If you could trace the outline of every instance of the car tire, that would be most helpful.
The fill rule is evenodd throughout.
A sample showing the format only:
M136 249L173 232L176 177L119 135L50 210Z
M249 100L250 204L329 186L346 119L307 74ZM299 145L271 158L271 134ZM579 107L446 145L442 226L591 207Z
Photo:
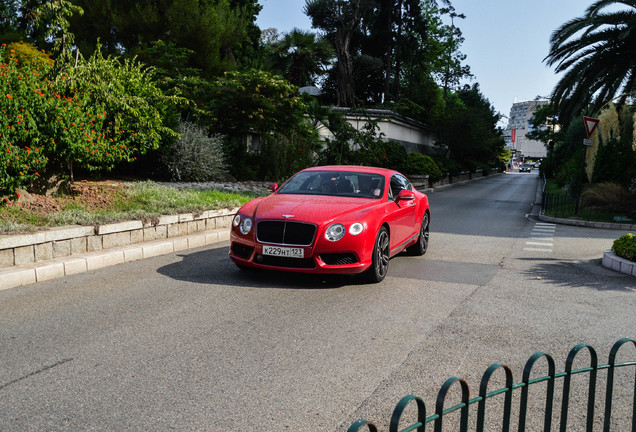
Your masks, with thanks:
M429 236L429 215L426 211L421 224L418 238L416 243L408 248L407 247L407 252L411 255L416 256L420 256L425 254L428 248Z
M371 283L378 283L384 280L388 271L390 254L390 243L389 232L383 225L378 232L373 249L372 261L372 265L367 271L367 280Z

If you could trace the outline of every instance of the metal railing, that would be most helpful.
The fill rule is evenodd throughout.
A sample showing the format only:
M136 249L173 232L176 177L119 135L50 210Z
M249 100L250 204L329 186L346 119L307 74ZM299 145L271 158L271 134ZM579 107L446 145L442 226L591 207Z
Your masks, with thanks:
M438 394L435 407L435 413L427 417L426 405L420 397L411 395L403 397L396 406L390 419L389 432L407 432L412 431L425 432L427 424L434 422L434 432L442 432L444 417L455 411L460 411L459 430L465 432L469 430L469 410L471 405L478 404L475 431L481 432L485 431L486 415L486 401L491 398L500 394L504 394L503 413L500 429L505 432L510 431L513 393L516 389L521 389L518 414L518 431L522 432L526 430L530 385L546 382L543 430L547 432L551 430L553 419L554 392L556 379L563 378L563 391L561 397L560 432L568 431L568 415L572 385L572 377L578 374L589 373L585 431L593 431L597 376L598 370L607 370L603 424L603 432L610 432L614 387L615 368L631 366L636 370L636 360L616 363L617 355L621 347L630 342L636 348L636 340L624 338L615 343L610 352L608 364L599 366L595 348L585 344L576 345L568 355L564 372L556 374L554 359L549 355L539 351L529 358L524 368L522 382L513 385L513 374L509 367L500 363L496 363L490 366L483 375L479 389L479 395L471 399L468 383L463 379L452 377L445 381ZM456 382L461 388L461 403L444 410L445 398ZM369 420L358 420L349 427L347 432L357 432L361 431L378 432L376 425ZM488 385L495 372L501 369L505 374L505 387L488 393ZM547 361L549 375L538 378L531 379L532 370L537 361L543 358ZM404 412L415 403L417 421L402 429L399 429ZM589 351L590 363L589 367L573 370L574 358L582 351ZM631 431L636 432L636 379L635 377L631 418ZM624 428L620 431L629 430Z

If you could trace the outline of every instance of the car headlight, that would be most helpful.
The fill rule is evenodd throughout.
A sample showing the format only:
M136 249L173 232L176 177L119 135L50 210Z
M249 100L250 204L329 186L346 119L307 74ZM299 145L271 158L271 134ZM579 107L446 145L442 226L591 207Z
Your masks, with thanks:
M243 235L247 235L251 230L252 226L252 219L249 217L243 216L239 214L237 214L233 219L232 225L235 227L239 226L239 230Z
M363 232L364 226L360 223L355 223L351 225L349 229L349 233L353 235L357 235Z
M325 238L330 241L337 241L341 239L344 235L346 231L344 225L338 223L332 225L328 227L325 233Z

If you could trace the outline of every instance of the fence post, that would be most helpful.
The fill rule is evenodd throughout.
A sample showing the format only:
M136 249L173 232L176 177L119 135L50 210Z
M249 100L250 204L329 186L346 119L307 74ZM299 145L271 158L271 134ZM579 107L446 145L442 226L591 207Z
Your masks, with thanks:
M534 365L539 358L545 357L548 363L548 387L546 395L546 401L544 423L544 431L549 432L551 428L552 408L553 404L554 386L555 373L556 369L554 359L549 355L541 352L537 352L528 360L524 368L522 382L523 385L520 403L519 420L519 432L524 432L525 430L530 378L530 374Z
M489 381L492 376L497 369L502 368L504 369L506 376L506 393L505 398L503 419L502 432L508 432L509 430L512 403L513 377L511 369L507 366L500 363L495 363L489 367L483 376L480 385L480 391L479 393L480 399L478 407L478 414L476 428L476 432L483 432L485 425L485 412L487 395L488 395L487 389Z
M426 408L424 401L420 397L409 395L402 398L395 408L391 418L389 432L399 432L399 423L402 415L408 404L414 400L415 400L418 412L417 419L417 423L408 426L404 431L411 431L417 428L417 432L425 432Z
M608 372L606 394L604 422L604 432L609 432L610 428L612 404L614 374L616 362L616 357L619 350L626 343L631 342L636 348L636 341L628 338L623 338L615 343L610 352L608 364ZM632 432L636 432L636 379L635 377L634 388L634 395L632 419Z
M461 409L460 428L461 432L468 432L469 395L469 388L468 384L465 380L455 377L451 377L445 381L440 390L436 402L436 413L438 417L435 422L434 432L443 432L443 416L445 413L443 408L445 399L451 386L456 382L460 383L462 391L462 402L460 405Z
M572 349L567 357L563 391L561 418L561 432L567 432L567 418L571 377L573 372L572 367L575 357L583 348L587 348L591 356L590 380L588 392L588 407L586 429L589 432L593 432L593 419L596 379L598 363L596 351L591 346L584 344L579 344Z

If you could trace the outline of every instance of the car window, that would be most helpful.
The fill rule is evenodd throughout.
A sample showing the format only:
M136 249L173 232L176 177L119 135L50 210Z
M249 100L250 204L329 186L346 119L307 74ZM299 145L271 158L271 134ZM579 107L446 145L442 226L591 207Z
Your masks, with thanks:
M390 183L389 200L395 199L401 190L412 190L412 186L410 182L403 176L399 174L394 174L391 179Z
M346 196L364 198L380 198L383 194L385 181L383 176L379 174L369 173L326 171L304 171L297 174L293 177L280 188L276 193L283 194L306 194L313 195Z

